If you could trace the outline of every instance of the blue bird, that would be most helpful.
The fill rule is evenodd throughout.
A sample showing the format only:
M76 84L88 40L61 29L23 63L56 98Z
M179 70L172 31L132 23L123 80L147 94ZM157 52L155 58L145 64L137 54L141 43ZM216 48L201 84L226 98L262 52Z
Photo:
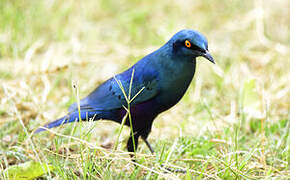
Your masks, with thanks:
M147 140L149 134L154 120L159 114L167 110L179 102L188 88L194 76L196 65L196 58L201 56L209 60L210 62L215 63L214 58L209 54L207 39L199 32L194 30L186 29L178 32L165 44L159 49L144 57L127 70L106 81L98 87L86 97L80 101L80 112L76 103L70 106L68 114L63 117L45 125L34 132L38 133L48 128L52 128L60 125L77 121L97 120L104 119L122 123L122 119L126 115L127 111L124 107L128 107L128 101L130 101L130 113L132 121L132 128L134 133L129 137L127 144L127 148L129 152L133 152L137 149L139 136L143 139L151 152L154 153L153 149ZM128 117L124 124L130 127Z

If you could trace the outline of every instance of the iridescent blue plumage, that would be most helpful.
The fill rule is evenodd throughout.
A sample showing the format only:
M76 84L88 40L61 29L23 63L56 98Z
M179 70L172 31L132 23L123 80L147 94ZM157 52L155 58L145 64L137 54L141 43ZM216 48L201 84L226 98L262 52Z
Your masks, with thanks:
M117 81L121 82L126 94L128 95L132 74L134 74L131 89L131 97L133 97L139 92L135 99L130 103L135 143L136 149L138 144L138 138L142 137L152 152L153 151L146 139L150 132L153 120L162 112L173 106L182 98L194 76L196 64L196 57L202 56L214 63L214 60L208 52L208 46L206 38L199 32L192 30L182 30L174 35L168 42L159 49L143 58L127 70L106 81L98 87L90 94L80 101L81 120L87 120L91 119L95 120L102 119L106 119L121 123L122 119L127 112L123 107L127 107L127 102L123 93ZM68 115L44 126L44 127L49 128L55 127L70 122L79 121L79 115L76 103L70 106ZM130 152L134 151L132 136L128 141L127 147ZM44 131L44 128L39 128L36 132ZM129 125L129 121L126 121L126 125Z

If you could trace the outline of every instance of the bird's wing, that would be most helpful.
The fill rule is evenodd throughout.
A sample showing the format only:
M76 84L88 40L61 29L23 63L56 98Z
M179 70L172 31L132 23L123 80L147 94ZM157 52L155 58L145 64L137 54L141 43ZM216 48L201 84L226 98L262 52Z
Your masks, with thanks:
M81 110L88 110L86 111L95 110L109 110L121 108L128 105L124 93L129 97L130 82L132 75L132 68L123 73L118 75L114 78L108 80L102 84L97 88L89 95L80 101L80 106ZM130 98L132 100L130 104L133 105L141 103L151 99L157 95L159 90L158 85L158 74L152 70L139 70L134 73L131 89L131 93ZM75 102L69 109L70 112L77 110L77 106Z

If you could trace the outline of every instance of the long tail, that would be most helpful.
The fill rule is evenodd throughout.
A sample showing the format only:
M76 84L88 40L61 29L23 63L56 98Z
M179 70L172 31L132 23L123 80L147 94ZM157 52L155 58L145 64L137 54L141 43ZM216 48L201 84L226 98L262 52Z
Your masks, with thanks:
M100 116L101 112L91 111L86 111L82 112L79 114L80 113L76 111L71 113L70 113L67 115L54 121L47 124L42 127L38 128L34 133L35 134L46 130L47 129L48 129L60 126L61 125L73 122L77 122L81 119L82 120L87 120L87 121L91 119L93 120L97 120L101 118Z

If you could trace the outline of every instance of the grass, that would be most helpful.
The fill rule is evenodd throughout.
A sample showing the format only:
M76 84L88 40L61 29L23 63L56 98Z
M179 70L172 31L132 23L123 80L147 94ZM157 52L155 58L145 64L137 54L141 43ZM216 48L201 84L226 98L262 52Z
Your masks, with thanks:
M16 1L2 0L0 4L0 178L9 179L6 169L32 161L41 163L43 178L72 179L192 179L193 175L197 179L290 179L289 161L290 129L289 49L290 39L288 1L225 1L161 1L157 4L152 0L139 2L134 0L122 1L103 0L97 1ZM155 156L151 154L142 140L136 153L137 163L131 161L124 145L131 131L127 127L120 133L120 125L106 121L71 124L34 136L30 135L37 127L64 115L68 106L77 100L72 84L78 84L80 97L83 97L104 81L132 65L145 55L159 47L175 33L182 28L197 29L207 36L210 50L218 64L212 65L204 59L199 58L195 77L185 96L179 104L155 119L149 139L156 151ZM171 168L184 169L188 173L178 173L168 172L161 164ZM53 167L48 172L46 164ZM114 143L118 145L114 151Z

